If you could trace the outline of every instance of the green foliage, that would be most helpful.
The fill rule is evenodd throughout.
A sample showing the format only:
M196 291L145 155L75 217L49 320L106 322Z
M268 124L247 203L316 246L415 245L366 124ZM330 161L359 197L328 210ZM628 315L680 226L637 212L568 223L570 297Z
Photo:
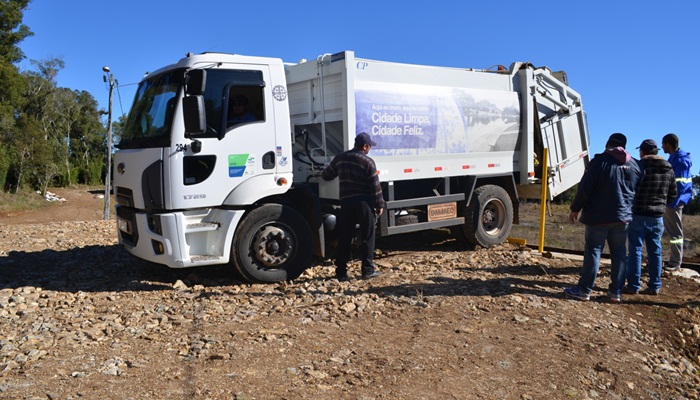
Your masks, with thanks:
M7 64L0 63L0 90L0 138L2 138L2 134L13 129L16 116L16 111L24 104L24 99L22 95L26 86L26 82L24 78L19 72L15 66Z
M577 184L555 197L554 200L556 204L563 205L570 205L573 201L575 197L578 188L578 184Z
M82 165L79 170L78 183L85 184L91 186L99 185L104 183L103 171L105 166L104 158L95 157L88 161L87 165Z
M14 64L24 59L24 54L18 46L25 38L34 35L27 26L21 23L23 18L23 13L31 0L0 0L0 63L5 64Z
M4 147L0 147L0 192L4 188L7 182L8 173L10 172L11 161L9 153Z
M8 141L8 134L16 130L15 123L18 109L22 106L24 100L22 94L25 86L25 82L18 69L14 64L22 60L24 56L18 45L24 38L32 34L26 26L22 25L23 11L30 1L0 0L0 136L0 145L6 145ZM7 174L13 167L7 165L8 158L4 157L0 162L4 163L1 167L3 188L6 183ZM12 155L10 150L10 161Z
M113 142L116 146L121 139L123 130L126 123L127 115L123 114L118 119L118 120L113 122L112 129ZM106 132L104 136L106 137Z
M67 169L63 169L59 175L56 178L52 184L52 186L67 187L79 182L80 170L76 168L71 168Z
M32 69L20 72L15 64L24 59L24 55L18 46L21 41L32 34L28 27L22 24L23 14L31 0L0 0L0 93L0 188L17 193L22 192L24 188L44 192L52 185L71 186L81 181L94 184L101 183L104 169L105 137L106 130L102 124L97 102L88 92L58 87L56 77L66 65L61 58L49 58L45 60L31 60Z

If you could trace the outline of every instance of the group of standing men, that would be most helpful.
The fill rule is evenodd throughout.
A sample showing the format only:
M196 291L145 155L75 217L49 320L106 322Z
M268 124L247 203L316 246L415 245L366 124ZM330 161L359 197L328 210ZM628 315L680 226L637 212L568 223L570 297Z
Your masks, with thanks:
M609 138L604 152L596 155L589 164L579 185L576 196L571 206L570 222L580 221L586 225L584 259L579 281L576 286L565 289L565 295L584 301L589 300L599 270L600 258L607 241L611 259L611 279L606 296L612 303L620 303L622 293L633 294L642 293L656 295L660 292L662 267L661 236L665 230L670 238L670 256L666 269L671 270L679 269L683 259L683 238L682 209L689 202L692 192L691 163L690 154L680 149L678 136L671 133L662 138L662 150L670 156L668 161L658 154L658 144L652 139L645 139L639 147L639 160L632 157L626 150L627 139L622 133L614 133ZM644 243L647 249L647 267L649 278L646 289L641 290L642 250ZM629 241L629 254L626 248Z

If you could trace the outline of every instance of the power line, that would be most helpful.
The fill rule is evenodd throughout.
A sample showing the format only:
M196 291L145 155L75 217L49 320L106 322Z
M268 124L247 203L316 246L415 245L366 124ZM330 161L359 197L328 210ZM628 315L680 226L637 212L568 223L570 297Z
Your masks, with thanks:
M125 114L122 103L121 96L119 88L122 87L135 85L139 84L137 83L139 82L126 84L122 85L119 85L118 81L116 81L117 95L118 95L119 103L122 115L124 115Z
M121 114L124 115L123 105L122 104L121 96L119 88L120 87L117 80L116 84L118 99L121 111Z

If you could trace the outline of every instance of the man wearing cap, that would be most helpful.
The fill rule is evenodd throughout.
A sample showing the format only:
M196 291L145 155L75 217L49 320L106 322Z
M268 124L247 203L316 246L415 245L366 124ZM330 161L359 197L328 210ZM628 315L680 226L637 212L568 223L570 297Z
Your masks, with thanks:
M363 279L373 278L380 275L373 262L373 258L375 246L375 232L376 218L381 215L385 204L376 166L373 160L367 155L372 147L376 145L369 134L363 132L356 135L353 148L336 156L322 172L322 178L327 181L339 178L339 195L341 207L338 223L338 250L336 258L336 278L341 281L348 281L347 264L350 259L353 234L356 225L360 224L361 254L361 271Z
M575 198L570 208L570 222L575 223L579 218L579 213L583 210L580 221L586 225L584 259L579 281L577 285L564 290L566 295L584 301L588 301L597 277L602 252L607 240L611 256L611 281L607 295L611 302L619 302L625 279L626 260L627 225L632 219L632 206L634 198L634 191L641 176L640 166L625 150L627 139L622 133L614 133L609 138L604 152L596 155L589 163L579 184Z
M677 197L667 205L664 215L664 220L665 230L670 239L670 254L668 263L665 269L671 271L680 269L683 259L683 252L684 240L682 218L683 208L690 200L692 196L692 178L690 172L692 165L690 154L679 148L679 139L675 134L669 133L662 138L662 148L666 154L670 154L668 160L672 167L675 175L675 180L677 188Z
M657 143L651 139L645 139L639 147L640 160L644 173L637 186L632 210L633 217L628 229L629 248L627 268L627 284L623 289L623 293L630 294L638 294L641 288L642 250L645 243L647 251L647 266L649 278L644 294L657 295L661 288L662 256L661 237L664 230L663 217L667 204L673 201L677 196L677 192L674 173L671 164L658 154Z

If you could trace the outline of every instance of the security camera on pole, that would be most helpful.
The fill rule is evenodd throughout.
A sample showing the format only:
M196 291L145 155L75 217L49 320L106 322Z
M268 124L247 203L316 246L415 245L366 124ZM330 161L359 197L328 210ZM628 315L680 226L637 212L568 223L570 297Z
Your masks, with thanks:
M105 191L104 216L104 220L110 220L110 204L111 182L111 164L112 142L112 111L113 89L115 85L114 75L110 73L110 68L104 65L103 70L105 74L102 79L109 84L108 122L107 139L106 162Z

